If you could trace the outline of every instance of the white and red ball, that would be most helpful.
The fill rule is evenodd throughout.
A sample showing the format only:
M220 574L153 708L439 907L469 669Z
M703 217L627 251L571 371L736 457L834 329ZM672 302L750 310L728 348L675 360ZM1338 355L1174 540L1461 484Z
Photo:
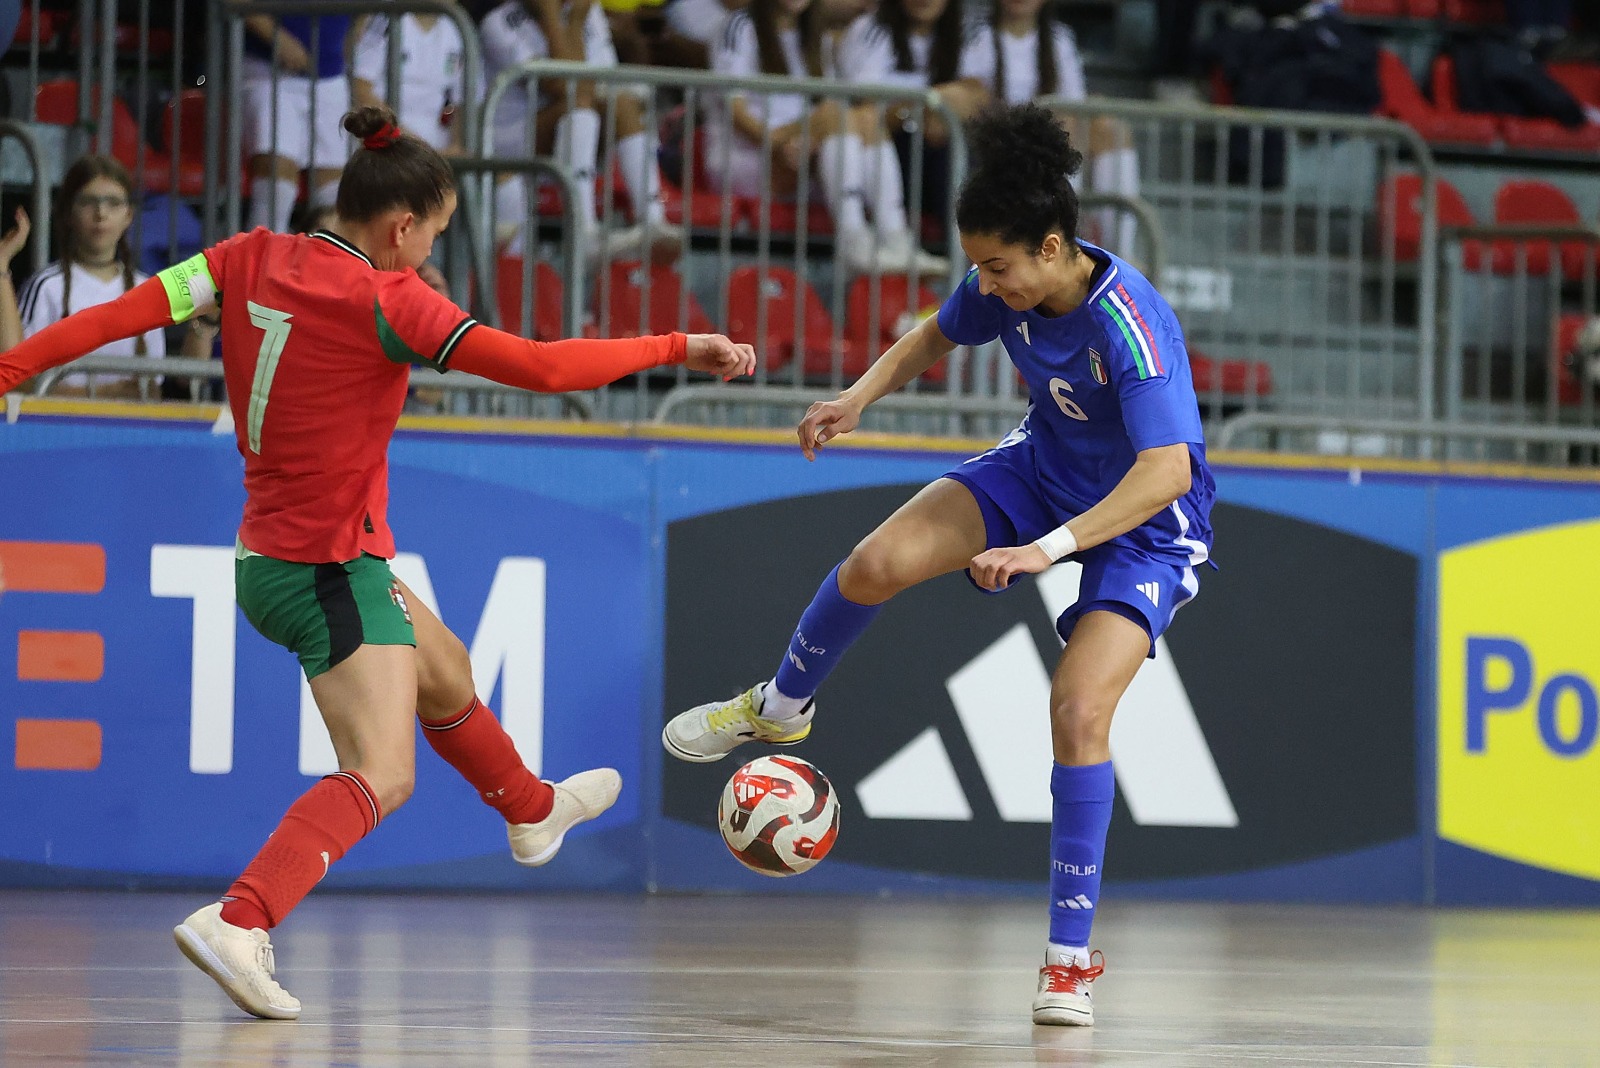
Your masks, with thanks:
M826 776L811 763L795 757L775 755L759 757L737 770L726 785L719 804L718 820L723 840L734 857L751 870L778 878L805 872L824 858L831 849L838 834L839 812L837 796Z

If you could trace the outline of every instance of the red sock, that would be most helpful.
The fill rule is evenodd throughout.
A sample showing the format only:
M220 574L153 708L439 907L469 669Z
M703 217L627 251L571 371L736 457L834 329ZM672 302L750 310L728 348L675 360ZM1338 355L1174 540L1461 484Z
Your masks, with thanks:
M527 769L510 738L490 709L476 698L460 713L446 721L421 721L426 738L433 749L475 787L485 802L502 814L508 823L532 823L548 817L553 803L553 789Z
M375 827L381 816L374 792L357 772L343 771L325 777L293 803L268 841L223 897L222 920L238 927L270 929L279 924L326 874L329 867Z

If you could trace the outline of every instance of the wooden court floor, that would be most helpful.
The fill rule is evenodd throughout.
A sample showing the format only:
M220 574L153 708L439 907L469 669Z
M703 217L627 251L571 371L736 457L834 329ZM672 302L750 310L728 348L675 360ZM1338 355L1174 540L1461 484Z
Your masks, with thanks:
M1106 902L1096 930L1109 970L1095 988L1098 1025L1092 1029L1033 1027L1028 1012L1041 947L1043 911L1034 903L777 897L313 896L275 936L279 978L306 1006L297 1023L249 1020L175 951L169 931L201 897L158 894L0 892L0 1065L351 1066L561 1066L1016 1065L1133 1066L1463 1065L1544 1068L1600 1065L1600 914L1589 912L1491 912Z

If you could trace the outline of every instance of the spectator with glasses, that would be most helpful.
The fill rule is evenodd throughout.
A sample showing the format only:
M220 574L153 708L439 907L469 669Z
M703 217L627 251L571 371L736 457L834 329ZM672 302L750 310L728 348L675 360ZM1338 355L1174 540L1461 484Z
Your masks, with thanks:
M25 211L17 209L13 227L0 237L0 351L6 351L72 312L114 300L149 277L137 269L127 235L133 221L133 183L126 169L113 158L90 155L78 159L64 176L53 215L60 257L33 274L18 295L12 280L11 263L28 241L31 223ZM128 398L160 395L154 379L143 392L137 379L115 374L68 373L53 389L53 394ZM166 337L160 329L105 345L93 355L166 356ZM197 331L191 331L184 343L184 354L209 355L209 346Z

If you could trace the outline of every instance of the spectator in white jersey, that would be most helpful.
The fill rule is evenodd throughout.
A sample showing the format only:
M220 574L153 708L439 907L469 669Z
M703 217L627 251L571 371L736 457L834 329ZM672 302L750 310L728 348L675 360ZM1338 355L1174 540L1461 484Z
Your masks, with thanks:
M671 64L703 68L711 67L714 50L730 17L736 12L746 10L750 0L670 0L665 10L665 18L668 29L681 41L682 62Z
M280 18L253 14L245 18L245 56L242 74L244 104L242 133L251 179L248 224L285 232L298 195L301 173L306 175L311 202L315 205L333 204L342 168L354 146L340 124L351 103L346 60L350 19L349 15L293 15Z
M385 102L394 108L402 127L445 155L459 155L463 150L464 125L458 114L465 95L464 57L465 47L458 25L444 15L407 13L397 17L397 28L392 32L390 16L377 15L367 18L357 30L352 66L352 98L356 107ZM400 95L397 101L383 101L388 87L388 57L391 32L398 33L400 54Z
M1072 30L1059 20L1054 0L996 0L993 12L994 92L1008 104L1024 104L1046 96L1078 101L1087 95L1083 67ZM1089 145L1089 183L1093 191L1135 198L1139 195L1139 160L1126 127L1109 117L1098 116L1088 123L1086 138L1079 122L1069 119L1064 123L1074 143ZM1135 223L1132 214L1109 208L1086 212L1085 237L1127 259L1134 256Z
M52 221L62 255L32 275L18 297L11 278L10 263L27 243L31 220L18 208L14 225L0 240L0 353L77 310L113 301L149 277L134 267L134 258L127 235L133 220L133 183L124 166L110 157L84 156L64 174ZM138 379L114 374L68 373L51 389L54 395L82 396L92 392L96 397L131 398L142 396ZM98 355L165 357L166 337L159 329L137 337L113 342L91 354ZM192 331L185 339L184 355L208 356L210 348ZM143 394L158 398L157 380L151 379Z
M605 99L593 83L580 83L570 95L566 81L552 80L540 85L535 100L520 86L506 93L496 113L493 150L499 156L551 155L570 170L578 186L579 248L592 262L599 252L598 217L594 187L600 161ZM619 63L604 12L591 0L508 0L489 12L480 27L488 79L535 59L579 60L597 68L615 68ZM644 125L645 105L636 93L617 88L608 104L614 109L615 149L636 225L613 230L605 248L614 259L639 258L648 243L653 259L669 259L682 250L683 230L666 219L657 163L658 136ZM504 240L527 215L525 183L511 178L497 187L495 214Z
M838 66L844 79L855 84L878 84L920 89L932 88L964 123L988 101L993 76L994 50L988 25L965 21L959 0L881 0L875 12L858 17L846 30L839 45ZM923 212L942 218L949 199L948 130L942 117L930 111L923 117L914 105L900 104L888 109L887 120L907 183L914 172L911 157L917 126L923 122L924 154L922 162L921 204Z
M880 271L947 272L948 261L921 251L913 238L906 215L898 158L869 105L846 109L833 99L810 106L804 95L729 93L723 103L726 113L707 122L708 169L714 182L740 196L762 196L763 178L775 199L793 199L801 168L817 163L812 189L820 188L835 220L839 256L849 271L866 274L876 264ZM811 0L752 0L748 10L731 16L713 57L713 71L740 78L761 74L832 79L838 74L825 56L824 35ZM762 160L762 143L770 141L770 156Z

